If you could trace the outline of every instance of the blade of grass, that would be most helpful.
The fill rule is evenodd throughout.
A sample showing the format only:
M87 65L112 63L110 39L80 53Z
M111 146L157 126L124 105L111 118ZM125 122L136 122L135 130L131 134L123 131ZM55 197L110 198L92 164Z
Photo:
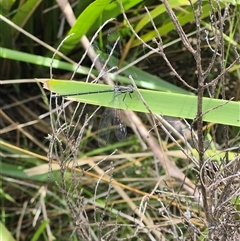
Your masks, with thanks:
M16 239L14 238L10 232L2 222L0 222L1 237L4 237L5 240L10 241L16 241Z
M13 23L17 24L19 27L23 27L29 19L34 13L36 9L42 1L40 0L30 0L28 1L27 1L23 4L19 8L18 10L12 19ZM18 35L19 33L17 30L13 29L13 33L14 35Z
M79 16L74 24L68 33L68 35L74 33L74 35L70 38L65 41L61 49L61 52L65 54L72 50L78 43L79 45L79 39L84 35L90 31L93 32L106 20L118 16L121 12L121 10L117 2L116 2L112 0L97 0L88 5L88 6ZM122 1L127 10L128 9L132 7L142 1L143 0L138 0L132 1L124 0L126 1Z
M135 82L136 82L138 86L150 89L158 90L175 92L180 93L191 94L191 92L188 92L161 79L144 71L143 71L136 67L132 66L132 67L124 71L123 74L128 75L134 73ZM16 60L43 66L49 68L50 64L51 64L52 60L51 58L45 57L40 56L9 49L0 47L0 57ZM72 72L76 69L77 63L76 65L55 59L52 64L53 68L66 70ZM120 81L124 83L130 83L129 78L123 76L117 75L109 74L112 79ZM77 73L86 75L89 73L90 69L82 66L77 69ZM92 69L92 74L96 75L97 71ZM125 62L123 66L127 65Z
M9 49L0 47L0 57L8 59L16 60L17 61L21 61L47 67L48 69L50 65L52 61L52 59L51 58L45 57L38 55L31 54L19 51ZM61 69L73 72L76 69L77 63L75 65L62 61L55 59L52 65L52 67L57 69ZM77 73L88 75L90 69L88 68L83 67L79 67L77 71Z
M180 94L165 92L155 91L139 89L146 102L153 113L170 116L189 119L193 119L196 117L197 97L195 96ZM240 103L236 102L216 99L205 98L203 100L203 105L204 121L235 126L240 126ZM117 104L113 99L113 93L104 93L80 95L72 96L67 98L77 101L89 104L98 105L115 108L126 109L134 111L143 112L147 113L148 112L136 93L132 93L131 96L122 94L124 100ZM61 80L55 80L39 79L39 81L43 83L45 88L55 93L59 94L82 93L94 91L108 90L112 88L111 86L99 84L94 84L82 82Z

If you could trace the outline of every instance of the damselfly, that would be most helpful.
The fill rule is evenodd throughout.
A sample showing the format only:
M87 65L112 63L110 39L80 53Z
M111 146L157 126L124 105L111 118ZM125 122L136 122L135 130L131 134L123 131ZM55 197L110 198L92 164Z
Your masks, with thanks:
M99 135L98 133L99 141L99 146L103 146L107 145L109 140L111 129L113 129L117 140L121 141L125 139L127 134L127 129L122 117L122 110L115 108L106 108L104 111L100 120L99 127ZM121 86L115 85L114 87L108 90L93 91L85 92L79 92L61 95L59 96L64 97L77 96L82 95L95 94L99 94L104 93L113 92L113 99L112 101L119 103L119 101L124 101L127 94L132 95L130 94L134 92L134 89L132 85L125 86Z
M103 146L107 145L109 140L111 129L113 129L117 140L121 141L125 139L127 134L127 129L122 117L122 112L120 109L110 108L106 108L104 111L100 120L99 127L99 133L98 135L99 139L98 144L99 142L99 146ZM127 94L131 95L132 92L133 94L134 89L132 85L124 86L115 85L112 89L106 90L84 92L80 92L65 94L59 96L66 97L83 95L94 94L98 94L102 93L113 92L113 97L112 101L110 100L109 102L117 101L119 104L119 101L124 101ZM111 45L111 42L116 40L116 32L111 29L108 34L108 45L116 47L116 43L113 44L115 45ZM120 100L119 98L120 96L124 97ZM110 51L113 52L114 48ZM106 63L103 65L106 66ZM102 60L102 58L99 59Z

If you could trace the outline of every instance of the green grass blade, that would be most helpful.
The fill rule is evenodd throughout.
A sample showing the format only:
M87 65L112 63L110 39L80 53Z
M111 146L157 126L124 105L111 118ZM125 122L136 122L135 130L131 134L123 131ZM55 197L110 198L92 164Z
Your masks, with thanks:
M42 234L43 236L47 225L49 224L49 220L44 220L40 225L36 231L35 232L33 236L30 241L35 241L39 240L39 239ZM53 238L52 236L51 238Z
M18 11L16 13L12 19L13 23L17 24L19 27L23 27L29 19L34 13L36 9L42 1L40 0L30 0L28 1L27 1L19 7ZM14 34L19 34L19 32L15 29L12 30Z
M164 92L139 89L140 92L151 110L155 114L159 114L163 115L189 119L193 119L196 117L197 109L197 98L196 96ZM204 115L203 117L204 121L235 126L240 126L240 103L231 101L207 98L203 98L203 111ZM124 101L117 103L113 99L113 93L88 94L69 97L67 98L77 101L89 104L98 105L115 108L126 109L134 111L147 113L148 111L139 98L136 92L135 92L130 95L126 94ZM61 80L39 80L44 83L44 87L52 92L60 94L83 93L94 91L108 90L112 88L111 86L99 84L94 84L82 82ZM122 98L124 98L124 94L122 94Z
M108 0L97 0L89 4L84 11L80 14L75 23L72 27L68 33L68 35L74 33L74 35L66 40L61 48L61 52L65 54L72 50L75 46L79 44L79 41L83 35L84 35L90 31L95 31L102 23L111 18L115 18L117 16L121 13L121 10L119 6L118 1ZM143 0L127 1L126 0L122 2L126 10L132 7L142 1Z
M5 238L4 239L5 240L8 241L16 241L16 240L12 235L11 233L7 228L1 221L0 224L0 230L1 238ZM2 239L0 239L2 240L4 240Z
M135 83L139 86L144 88L158 90L189 94L191 93L176 86L163 80L156 76L150 74L134 66L133 66L123 72L123 74L128 76L134 72ZM0 47L0 57L34 64L44 66L48 68L52 62L51 58L22 52L5 48ZM72 72L75 70L77 65L72 64L62 61L55 59L52 64L53 68L66 70ZM124 83L129 84L130 82L129 78L124 76L109 74L112 79ZM77 73L86 75L89 73L90 69L82 66L77 69ZM92 74L97 74L97 70L92 70ZM125 62L123 66L127 65Z
M45 57L38 55L31 54L19 51L9 49L0 47L0 57L8 59L16 60L17 61L21 61L47 67L48 69L52 61L52 59L48 57ZM76 65L72 64L62 61L55 59L53 62L52 68L61 69L73 72L76 68L77 64ZM87 75L89 73L90 69L88 68L80 67L79 69L78 67L77 73L83 74Z

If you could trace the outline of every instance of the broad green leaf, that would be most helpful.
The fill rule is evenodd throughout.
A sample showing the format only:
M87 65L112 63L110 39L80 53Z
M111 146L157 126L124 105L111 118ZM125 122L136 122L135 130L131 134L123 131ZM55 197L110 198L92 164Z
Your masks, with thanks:
M75 34L66 40L60 50L64 53L66 53L70 51L78 44L79 44L81 37L88 32L88 31L91 27L96 21L99 16L104 10L107 6L107 5L111 3L111 0L99 0L92 2L82 13L77 19L75 23L72 27L68 33L68 35L73 34Z
M40 81L44 84L44 88L61 95L68 94L76 94L76 96L67 97L70 99L81 102L94 105L98 105L115 108L126 109L134 111L147 113L148 111L139 98L136 91L130 95L128 94L122 94L118 95L118 101L115 101L114 94L110 92L106 93L89 94L89 92L95 91L110 90L114 88L107 85L87 83L83 82L60 80L49 80L43 79L38 81ZM160 114L164 116L170 116L182 118L193 119L196 117L197 109L197 97L195 96L180 94L148 90L138 89L151 110L155 114ZM216 99L203 98L203 117L204 121L235 126L240 126L240 102L236 102ZM80 93L86 93L83 95L77 95Z

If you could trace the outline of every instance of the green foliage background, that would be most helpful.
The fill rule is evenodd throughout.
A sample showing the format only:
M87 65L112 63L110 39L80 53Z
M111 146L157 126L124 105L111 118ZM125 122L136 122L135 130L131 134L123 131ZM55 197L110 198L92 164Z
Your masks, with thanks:
M0 89L1 99L1 138L0 142L1 154L1 228L2 236L12 240L39 240L48 240L49 235L55 236L57 240L68 240L73 230L68 230L71 218L64 200L59 199L61 193L52 179L48 178L48 136L51 132L48 114L48 93L33 79L42 78L49 79L49 69L53 53L64 37L74 32L74 35L66 40L60 50L66 57L57 57L53 64L55 79L68 80L84 50L79 41L84 34L90 39L101 25L110 18L116 18L115 22L120 31L123 47L123 66L141 58L146 52L141 43L131 32L126 22L123 18L118 2L111 0L79 1L74 5L73 10L77 20L73 26L69 26L56 2L52 0L45 1L37 0L16 1L3 0L0 4L0 47L1 85ZM131 84L127 75L131 74L153 112L192 120L196 111L196 98L192 92L184 87L182 83L172 77L167 66L159 56L150 55L134 66L121 73L117 80L124 84ZM163 5L158 1L123 0L122 2L134 29L145 42L153 47L152 39L156 37L156 33L153 29L144 7L148 8L166 47L166 51L170 59L175 63L176 69L191 86L197 87L197 80L192 57L184 51L173 25ZM206 121L230 126L231 139L235 137L239 131L240 108L239 101L239 73L240 65L237 64L229 70L227 99L234 97L233 101L227 103L222 100L220 91L217 99L204 98L205 111L220 105L224 105L206 115ZM235 5L230 5L230 16L224 37L226 52L226 65L232 61L235 55L233 45L240 51L239 37L240 33L240 9L239 2L235 0ZM132 134L124 143L116 143L104 149L94 148L90 140L94 141L95 136L90 133L92 129L88 129L82 144L81 157L91 157L121 147L124 153L142 152L136 137ZM187 33L191 33L193 42L195 26L191 7L188 0L170 0L169 3L174 10L180 23ZM135 166L131 166L123 172L130 177L139 178L138 185L142 187L144 193L150 193L151 185L143 187L141 179L149 175L152 170L147 162L143 163L139 173L135 172ZM210 9L208 1L203 1L202 12L202 27L211 32ZM49 220L44 218L37 222L33 228L23 228L32 226L32 219L36 216L35 209L44 209L44 202L51 211L48 215ZM91 65L90 61L86 60L75 76L78 80L84 80ZM143 112L147 111L135 96L133 104L129 104L128 109ZM96 102L90 97L79 99L91 104L109 106L109 102L104 98ZM81 186L87 198L91 199L95 188L88 183ZM100 48L104 48L106 41L105 29L97 39ZM207 50L206 44L203 44L204 61L208 62L212 53ZM129 212L128 202L117 208L127 213ZM133 233L135 227L128 225L128 233ZM221 1L222 12L226 7L227 1ZM55 171L55 181L60 181L59 172ZM27 217L21 227L21 213ZM209 81L218 75L217 71L209 77ZM174 156L176 163L181 162L181 157ZM85 83L79 82L79 90L84 88ZM17 224L21 231L22 237L18 237ZM148 121L147 117L140 114L144 122ZM99 197L99 204L104 203L104 198ZM48 190L40 189L46 185L50 186ZM137 197L136 205L140 205L140 198ZM49 221L51 225L51 235L48 230ZM125 238L126 232L122 232L120 237ZM154 97L161 100L159 105ZM61 93L57 88L54 92ZM119 179L123 173L118 173ZM126 189L130 182L125 184ZM36 174L29 175L31 171ZM131 190L134 198L135 192ZM97 86L88 88L100 88ZM127 225L127 221L122 222Z

